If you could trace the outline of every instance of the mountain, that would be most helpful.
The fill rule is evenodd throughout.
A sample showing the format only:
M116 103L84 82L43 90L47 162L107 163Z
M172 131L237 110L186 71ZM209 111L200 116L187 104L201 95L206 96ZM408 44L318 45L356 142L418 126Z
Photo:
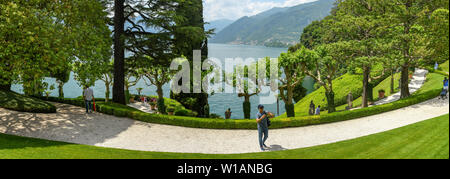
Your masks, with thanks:
M225 19L219 19L221 20L217 20L209 22L209 24L206 24L205 27L206 30L215 29L215 33L217 34L218 33L226 27L234 22L233 20Z
M254 45L277 46L289 46L297 43L304 28L312 22L312 21L319 20L327 16L330 12L334 5L335 0L319 0L317 1L298 5L293 7L279 8L275 8L250 17L246 16L239 19L216 34L209 42L216 43L241 44Z

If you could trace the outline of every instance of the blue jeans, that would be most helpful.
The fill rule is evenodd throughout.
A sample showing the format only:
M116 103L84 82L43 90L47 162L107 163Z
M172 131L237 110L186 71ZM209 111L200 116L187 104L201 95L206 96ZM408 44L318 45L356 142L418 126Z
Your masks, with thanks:
M261 148L263 148L265 143L268 138L269 129L261 127L258 126L258 137L259 143Z
M92 105L91 101L85 100L86 112L87 113L90 111L92 111Z

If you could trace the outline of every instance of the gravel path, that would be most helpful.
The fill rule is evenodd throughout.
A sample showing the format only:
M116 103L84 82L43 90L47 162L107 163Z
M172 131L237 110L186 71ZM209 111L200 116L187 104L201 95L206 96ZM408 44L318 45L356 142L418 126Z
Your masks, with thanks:
M410 94L412 94L419 90L425 82L426 80L426 76L428 73L428 71L423 69L416 69L413 75L413 77L409 85ZM376 105L381 105L394 102L400 100L401 94L401 92L398 92L384 99L378 101L373 104Z
M74 143L116 148L149 151L222 154L259 152L256 130L223 130L199 129L152 124L97 113L86 115L83 108L62 104L54 104L59 108L56 114L41 114L21 113L0 108L0 133ZM420 104L378 115L348 121L314 126L271 130L267 144L271 146L273 150L279 150L301 148L314 146L352 139L397 128L449 113L449 101L434 99Z

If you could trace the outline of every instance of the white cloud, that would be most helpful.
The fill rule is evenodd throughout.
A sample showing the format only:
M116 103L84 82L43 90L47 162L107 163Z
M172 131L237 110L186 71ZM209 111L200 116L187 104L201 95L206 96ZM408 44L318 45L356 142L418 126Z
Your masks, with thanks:
M271 9L275 7L288 7L293 6L304 3L311 2L317 0L204 0L204 15L206 21L212 21L220 19L228 19L235 20L241 17L246 16L251 16L265 11Z

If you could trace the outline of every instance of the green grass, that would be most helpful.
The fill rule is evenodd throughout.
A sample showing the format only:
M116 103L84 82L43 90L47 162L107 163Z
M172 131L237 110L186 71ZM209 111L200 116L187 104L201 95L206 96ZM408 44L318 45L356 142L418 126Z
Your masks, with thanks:
M386 91L385 96L387 97L392 95L390 89L390 85L392 77L393 76L390 76L384 80L373 89L373 93L374 101L378 101L379 99L378 91L382 89ZM399 86L399 79L401 75L402 74L398 73L394 75L394 94L400 90L396 88L400 87ZM360 97L353 101L353 105L354 107L358 107L362 106L362 98ZM335 108L338 110L336 111L341 111L346 110L347 104L345 104Z
M350 91L355 95L355 98L359 97L362 93L362 75L356 75L346 74L334 80L333 81L333 89L335 93L335 102L337 107L346 103L346 98ZM305 97L295 104L295 116L307 116L308 114L310 102L313 100L317 107L319 104L323 107L327 107L327 102L325 94L325 89L322 87L315 91ZM279 117L286 117L286 114L284 114Z
M97 147L36 139L0 134L0 158L5 159L449 159L449 114L443 116L389 131L355 139L308 148L271 152L226 155L196 154L149 152L136 151Z
M440 69L445 72L449 73L449 62L447 59L447 61L439 66Z
M0 107L3 108L22 112L43 113L55 113L57 108L53 105L45 101L35 98L23 95L10 91L1 91L0 89Z

